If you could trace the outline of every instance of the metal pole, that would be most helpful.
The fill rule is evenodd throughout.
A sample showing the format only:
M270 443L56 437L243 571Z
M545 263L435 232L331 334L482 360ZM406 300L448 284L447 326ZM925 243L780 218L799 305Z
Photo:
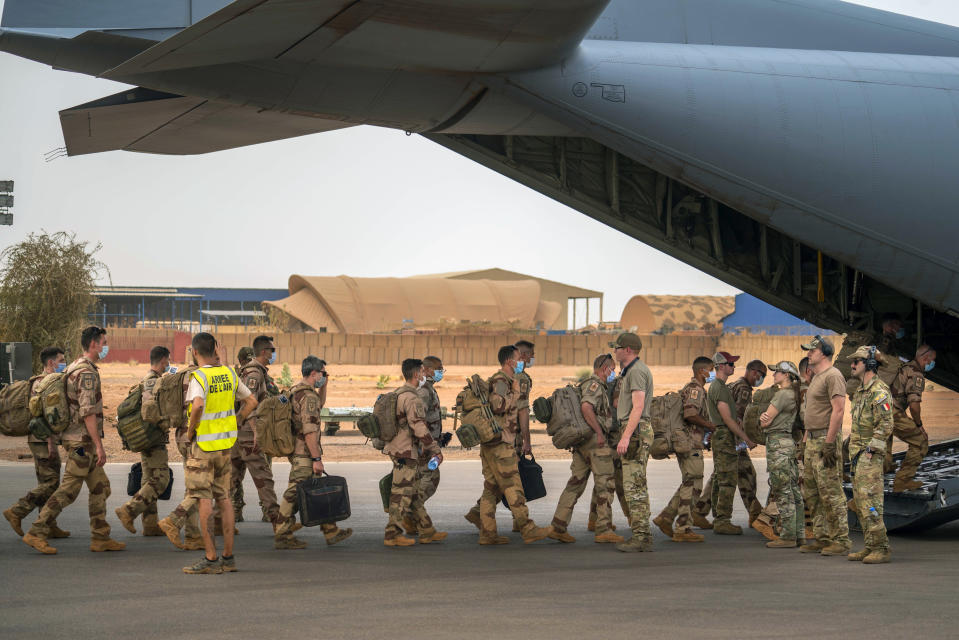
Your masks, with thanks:
M573 298L573 314L572 325L571 329L575 331L576 327L576 316L577 318L576 309L576 298Z

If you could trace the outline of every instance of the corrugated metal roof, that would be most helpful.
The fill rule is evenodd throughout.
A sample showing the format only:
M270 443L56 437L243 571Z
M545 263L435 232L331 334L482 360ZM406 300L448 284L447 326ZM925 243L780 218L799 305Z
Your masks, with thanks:
M494 280L503 279L502 276L508 276L508 280L519 278L535 280L541 283L545 283L566 289L570 298L598 298L603 297L603 292L595 291L547 279L498 268L485 269L410 276L414 278L434 278L457 279L468 277Z

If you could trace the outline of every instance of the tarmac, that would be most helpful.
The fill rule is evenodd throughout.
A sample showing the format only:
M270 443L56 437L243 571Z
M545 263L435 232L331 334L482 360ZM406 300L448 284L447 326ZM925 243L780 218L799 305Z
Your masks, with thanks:
M579 501L570 530L578 542L568 545L548 540L526 545L511 529L509 514L499 507L499 530L512 538L509 546L479 547L475 528L461 517L479 496L482 484L479 461L446 462L439 491L426 505L438 527L451 533L443 543L399 549L382 546L385 521L376 483L390 468L386 462L329 463L328 472L347 477L352 503L352 539L328 548L317 528L298 532L310 547L300 551L273 551L271 525L260 522L255 490L248 476L246 486L247 505L236 548L237 574L192 576L180 572L203 552L176 551L165 538L137 537L121 528L112 510L123 502L128 464L108 464L113 493L107 514L115 538L128 543L125 552L90 554L85 490L58 520L73 536L53 542L60 554L46 557L25 546L0 519L0 638L245 638L249 637L392 638L622 638L642 636L679 638L858 637L956 637L959 626L956 599L959 576L959 521L912 537L892 537L893 563L873 566L789 550L768 550L758 532L747 529L743 536L719 536L707 531L705 544L674 544L654 527L655 553L625 554L594 542L586 527L588 494ZM569 470L567 461L543 461L548 497L529 503L532 517L547 526ZM674 460L650 461L649 482L653 516L668 502L680 479ZM30 464L0 464L0 504L4 509L35 484ZM160 503L160 517L170 512L182 494L182 468L176 464L173 500ZM737 496L735 520L745 528L747 517ZM629 534L617 504L614 515L620 533ZM289 465L276 462L275 474L285 482ZM755 460L761 483L765 477L763 460ZM861 547L862 534L853 533L854 548Z

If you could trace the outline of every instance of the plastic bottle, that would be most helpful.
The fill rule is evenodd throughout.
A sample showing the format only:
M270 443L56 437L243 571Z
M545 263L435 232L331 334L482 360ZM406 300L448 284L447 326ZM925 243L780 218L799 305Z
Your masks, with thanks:
M440 463L439 456L433 456L429 461L427 466L429 470L436 470Z
M741 452L746 450L748 448L746 443L744 442L739 442L741 443L737 444L735 449L737 452Z
M878 510L874 507L870 506L868 510L870 515L871 516L875 518L879 518Z

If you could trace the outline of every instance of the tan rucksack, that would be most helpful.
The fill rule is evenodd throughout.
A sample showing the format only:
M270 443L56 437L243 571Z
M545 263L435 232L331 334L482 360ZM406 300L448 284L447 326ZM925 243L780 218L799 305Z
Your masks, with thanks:
M672 392L652 398L650 405L650 414L654 437L650 450L650 455L655 459L661 459L668 458L669 454L677 454L686 455L692 451L692 440L686 429L683 417L683 403L681 395L676 392Z
M582 403L581 390L577 385L567 385L555 390L548 401L549 408L548 412L549 416L546 432L551 436L554 447L561 449L569 449L583 443L586 439L595 434L583 416L581 408Z
M39 380L42 376L36 376L24 381L18 381L0 388L0 433L6 436L21 437L29 434L29 426L32 416L29 406L31 392L35 382Z
M117 409L117 430L120 436L124 448L133 452L143 452L162 445L166 437L166 431L154 423L145 422L142 418L142 400L146 383L139 383L131 388L126 398L120 404ZM158 379L152 379L146 382L156 382Z
M455 432L458 439L464 448L471 448L483 444L491 442L500 436L502 430L489 404L489 384L478 375L474 374L467 382L466 386L458 395L456 401L456 409L461 425Z
M382 394L374 402L373 413L362 416L358 421L357 425L362 434L374 442L374 446L380 449L384 448L385 444L393 440L399 432L400 424L397 415L398 396L403 393L416 393L410 388L402 387L399 389ZM376 446L380 443L384 443L383 447Z
M267 396L257 407L254 418L254 427L258 446L264 454L276 457L286 457L293 453L295 446L295 438L293 434L292 407L292 396L285 393Z
M748 438L757 444L765 445L766 441L766 431L761 427L759 419L762 413L766 411L775 395L779 387L773 386L753 393L751 404L746 409L743 420L743 429Z
M165 430L177 430L186 425L186 415L184 391L183 386L189 384L189 376L200 367L191 365L174 373L162 376L153 386L153 393L143 399L141 407L141 417L144 422L156 425Z
M45 439L53 435L61 433L70 425L70 414L67 399L66 382L71 374L82 367L72 364L63 372L47 374L34 386L30 400L30 411L34 418L30 424L30 432L38 438Z

